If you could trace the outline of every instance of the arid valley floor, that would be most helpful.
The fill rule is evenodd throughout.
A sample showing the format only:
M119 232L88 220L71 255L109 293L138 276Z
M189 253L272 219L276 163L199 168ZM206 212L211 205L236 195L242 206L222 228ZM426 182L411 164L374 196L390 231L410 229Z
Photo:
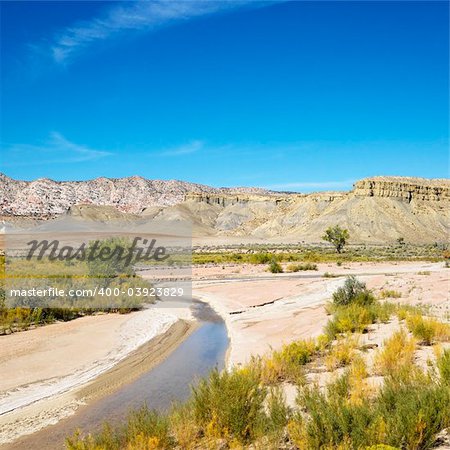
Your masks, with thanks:
M29 434L72 414L86 403L111 392L161 361L195 326L189 308L180 308L166 310L147 310L124 315L113 314L87 317L64 323L59 323L2 337L0 360L2 364L0 434L5 448L23 448L27 446L6 444L22 435ZM232 264L195 267L193 275L193 296L211 305L225 320L230 341L225 363L230 367L247 363L253 355L264 355L296 340L319 336L329 318L325 307L335 289L342 285L347 275L355 275L379 296L384 291L396 291L401 295L393 301L411 305L429 305L435 315L448 320L450 313L449 285L450 271L442 262L379 262L355 263L350 262L338 266L334 263L319 263L317 271L294 273L270 274L265 265L242 265ZM370 345L372 349L380 347L401 325L396 318L386 323L372 325L368 334L361 336L359 345ZM308 375L312 380L323 384L343 371L322 369ZM418 347L415 358L426 366L427 359L434 357L430 347ZM286 382L284 386L288 405L295 405L296 387ZM147 358L139 358L137 349L153 335L157 336L146 349ZM115 365L119 362L129 369L125 372L117 370ZM369 350L367 358L372 358L375 350ZM332 278L324 277L325 272L334 274ZM152 324L150 335L145 324ZM372 383L377 383L377 376L373 375Z

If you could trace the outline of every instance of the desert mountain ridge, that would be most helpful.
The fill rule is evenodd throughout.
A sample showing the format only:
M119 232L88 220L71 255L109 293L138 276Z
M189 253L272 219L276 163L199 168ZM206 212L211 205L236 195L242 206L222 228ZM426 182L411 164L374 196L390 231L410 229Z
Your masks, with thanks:
M65 214L97 220L105 220L135 216L142 219L165 220L189 220L193 225L194 237L242 239L259 241L318 242L325 228L330 225L339 224L349 229L352 240L357 243L386 243L402 237L413 243L448 242L450 234L450 179L431 179L407 177L369 177L356 182L350 192L320 192L308 194L277 192L259 188L217 188L199 184L173 180L168 181L150 180L140 177L112 179L102 177L86 181L54 181L46 178L33 181L18 181L0 173L0 215L5 220L16 218L51 219Z

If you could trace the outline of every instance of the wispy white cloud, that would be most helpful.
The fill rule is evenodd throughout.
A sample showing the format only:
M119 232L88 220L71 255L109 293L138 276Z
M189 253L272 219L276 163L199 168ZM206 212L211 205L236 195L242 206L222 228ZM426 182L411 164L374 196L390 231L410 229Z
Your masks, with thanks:
M10 167L15 166L43 164L58 163L76 163L96 160L113 154L110 152L95 149L69 141L61 134L57 132L52 132L47 140L43 143L39 145L25 144L18 144L2 145L4 154L7 156L5 165Z
M198 152L204 148L204 143L199 140L195 140L187 144L178 147L166 150L157 154L160 156L179 156L191 154Z
M308 190L317 189L321 190L328 189L333 189L346 188L351 187L356 180L345 180L341 181L325 181L303 182L291 182L276 184L265 186L267 189L280 190L293 190L304 189Z
M128 32L147 32L179 22L247 5L255 6L263 2L256 0L158 0L149 1L139 0L131 2L121 3L106 10L102 16L93 18L88 21L81 22L59 31L46 45L51 54L52 59L57 63L66 63L77 54L96 43L118 37Z

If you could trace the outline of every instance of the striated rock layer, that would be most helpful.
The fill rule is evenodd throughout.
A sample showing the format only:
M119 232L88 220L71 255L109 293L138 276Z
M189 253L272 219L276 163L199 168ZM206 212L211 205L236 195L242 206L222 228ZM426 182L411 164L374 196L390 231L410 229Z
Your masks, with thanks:
M431 201L450 200L450 180L446 179L431 179L400 177L374 177L361 180L355 183L353 191L355 195L363 197L375 197L398 198L408 201L416 200Z
M138 216L142 219L173 220L187 220L193 223L194 237L227 238L240 239L244 241L311 242L320 242L324 231L328 226L338 224L348 229L353 243L390 243L401 237L412 243L448 242L450 233L450 180L397 177L374 177L358 181L351 192L324 192L308 194L274 192L255 188L218 188L178 181L149 180L139 177L116 179L101 178L80 182L56 182L45 178L30 182L17 181L0 174L0 216L11 219L24 218L46 219L68 214L92 220L106 221L110 218Z
M268 192L262 189L250 188L220 189L198 184L174 180L167 181L159 180L150 180L136 176L126 178L112 179L101 177L93 180L83 181L67 181L59 182L44 178L29 182L12 179L0 173L0 215L26 216L45 217L58 215L67 212L72 205L85 204L116 207L120 212L140 213L146 208L156 206L167 206L181 203L188 192L204 193L249 192Z

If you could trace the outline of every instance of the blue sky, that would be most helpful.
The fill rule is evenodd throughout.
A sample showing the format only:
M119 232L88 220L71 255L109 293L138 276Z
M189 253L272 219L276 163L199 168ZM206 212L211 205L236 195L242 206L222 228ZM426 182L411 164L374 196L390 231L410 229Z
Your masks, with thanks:
M448 2L373 2L191 1L160 0L151 2L1 2L2 74L1 171L12 177L22 179L45 177L61 180L139 175L149 178L185 180L218 186L261 186L284 190L311 191L349 188L354 180L373 175L394 175L436 177L449 177L448 130Z

